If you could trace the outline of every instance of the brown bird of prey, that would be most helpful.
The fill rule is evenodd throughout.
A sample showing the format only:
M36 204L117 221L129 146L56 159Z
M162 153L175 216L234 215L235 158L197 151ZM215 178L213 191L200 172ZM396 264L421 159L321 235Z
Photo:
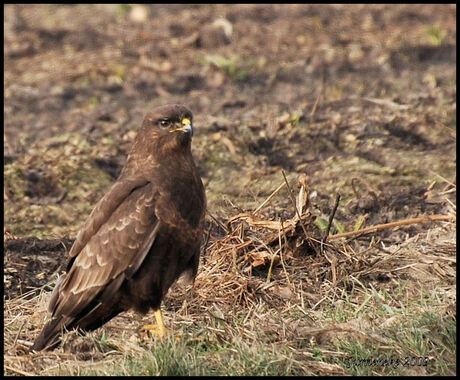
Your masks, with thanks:
M163 322L160 305L166 292L178 277L184 274L193 280L197 272L203 232L206 203L205 192L191 153L191 142L193 133L192 114L185 106L172 104L158 107L146 115L120 176L108 192L97 204L79 233L69 253L70 258L65 274L58 281L52 293L48 309L52 315L30 349L35 351L54 348L59 344L59 337L63 331L75 328L83 332L98 328L120 313L132 309L145 314L150 308L155 311L157 335L163 336L167 330Z

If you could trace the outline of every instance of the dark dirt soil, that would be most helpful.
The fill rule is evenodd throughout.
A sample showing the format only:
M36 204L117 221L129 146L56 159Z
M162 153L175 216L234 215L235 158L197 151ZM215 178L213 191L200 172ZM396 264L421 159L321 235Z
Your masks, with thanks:
M66 254L84 219L120 172L126 155L146 111L153 106L173 102L188 104L195 116L194 154L206 186L210 213L223 223L237 212L254 210L283 180L282 169L292 184L300 174L307 173L318 223L327 221L337 193L342 196L332 233L406 218L451 212L455 203L456 141L456 7L449 5L172 5L5 5L4 154L5 298L11 298L47 283L65 267ZM261 211L271 218L293 213L286 187ZM426 228L426 224L379 232L380 239L394 243Z
M67 253L73 242L71 239L55 240L49 239L43 240L31 237L27 238L6 240L4 246L8 265L5 265L4 272L6 279L4 282L5 288L5 295L8 298L26 293L34 289L39 288L56 279L54 275L64 270L67 258Z

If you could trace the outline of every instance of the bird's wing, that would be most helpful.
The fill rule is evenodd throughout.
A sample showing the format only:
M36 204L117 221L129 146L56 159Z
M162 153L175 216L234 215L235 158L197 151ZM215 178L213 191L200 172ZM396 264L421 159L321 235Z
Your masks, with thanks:
M141 177L123 179L114 183L112 187L98 203L88 217L83 227L79 232L75 241L69 253L71 258L79 254L88 242L91 237L96 234L99 229L109 218L116 209L134 190L147 184L149 181Z
M140 266L152 245L159 228L159 221L155 215L155 202L157 194L152 183L140 180L118 181L105 197L100 201L91 214L73 246L70 253L73 257L65 276L56 287L49 305L49 309L52 313L53 317L64 316L75 322L88 313L105 299L109 299L117 291L124 279L132 276Z

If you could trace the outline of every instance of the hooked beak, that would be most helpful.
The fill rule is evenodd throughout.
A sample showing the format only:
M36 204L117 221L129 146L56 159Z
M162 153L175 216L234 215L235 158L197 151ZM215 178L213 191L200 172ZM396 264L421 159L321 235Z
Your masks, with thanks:
M193 130L191 120L187 118L185 118L181 120L181 124L182 126L169 131L170 133L180 131L186 133L190 133L191 137L193 134Z
M182 119L181 123L183 127L182 130L185 133L191 133L189 134L193 135L193 130L191 120L187 118L183 118L185 119Z

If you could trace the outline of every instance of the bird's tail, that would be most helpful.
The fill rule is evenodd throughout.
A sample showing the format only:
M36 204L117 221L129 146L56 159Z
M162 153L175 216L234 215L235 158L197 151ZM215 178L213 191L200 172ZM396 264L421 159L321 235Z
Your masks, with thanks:
M47 322L40 334L39 334L30 350L31 351L40 351L44 349L49 350L56 348L60 342L58 338L64 325L64 320L63 322L62 317L57 317L59 318L54 318Z

